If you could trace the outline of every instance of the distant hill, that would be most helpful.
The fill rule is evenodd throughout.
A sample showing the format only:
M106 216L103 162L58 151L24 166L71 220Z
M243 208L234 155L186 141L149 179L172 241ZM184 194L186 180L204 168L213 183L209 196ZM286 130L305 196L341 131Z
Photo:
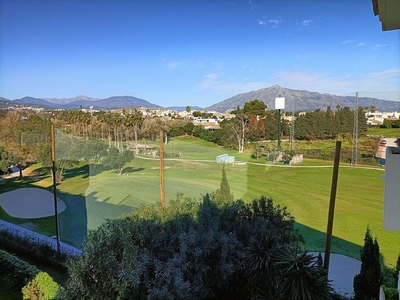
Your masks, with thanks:
M355 103L355 96L340 96L324 93L324 94L302 90L295 90L282 87L278 85L274 85L270 87L237 95L205 108L194 106L190 106L191 110L202 110L224 112L244 106L244 103L257 99L262 101L267 105L268 109L274 109L274 99L280 95L286 99L286 111L292 111L292 101L294 101L294 111L308 111L318 109L325 109L329 106L334 110L337 105L342 107L347 106L354 109ZM151 108L163 108L163 107L133 96L116 96L103 99L92 98L84 95L80 95L74 98L50 98L42 99L40 98L26 97L14 100L10 100L0 97L0 107L7 107L16 104L36 106L55 109L57 108L70 109L88 108L92 106L95 109L110 110L115 109L144 107ZM392 101L382 100L374 98L359 97L359 106L366 107L374 106L380 111L400 111L400 101ZM179 111L184 111L187 107L175 106L171 106L167 108ZM10 101L10 105L5 102Z
M12 100L13 103L21 104L26 105L31 105L38 106L46 108L59 108L60 106L60 105L52 103L49 102L43 99L26 96L20 99Z
M334 110L337 105L342 107L347 106L351 108L355 108L355 96L339 96L328 94L321 94L316 92L312 92L304 90L294 90L281 87L278 85L273 85L271 87L237 95L205 108L208 111L214 111L223 112L237 108L237 106L243 108L245 102L249 102L256 99L263 101L267 106L268 109L274 109L275 102L275 98L280 95L285 98L285 111L292 111L292 99L295 103L294 111L309 111L317 109L321 109L325 110L329 105ZM380 111L400 111L400 101L393 101L381 100L373 98L359 97L359 106L366 107L374 106Z
M6 108L12 106L12 102L9 100L5 98L1 97L0 98L0 108Z
M95 101L99 100L98 98L94 98L88 97L84 95L79 95L79 96L72 98L44 98L44 100L45 100L52 103L63 105L73 102L78 101Z
M57 109L55 108L71 109L88 108L92 105L94 109L103 109L107 110L125 108L147 107L150 108L161 108L161 106L153 104L143 99L138 98L131 96L117 96L111 97L104 99L97 99L81 95L74 98L65 98L61 99L53 98L39 99L41 98L26 97L10 101L12 103L27 105L31 105L38 106L46 108L50 108Z
M95 109L108 109L131 108L141 107L156 108L161 108L161 106L153 104L143 99L138 98L131 96L115 96L104 99L96 100L95 101L91 100L79 100L71 102L63 106L63 108L68 109L79 109L81 105L82 107L87 108L91 106Z
M187 106L170 106L165 108L168 108L166 109L174 110L178 112L181 112L186 110ZM196 106L189 106L192 112L193 111L203 111L204 109L204 108Z

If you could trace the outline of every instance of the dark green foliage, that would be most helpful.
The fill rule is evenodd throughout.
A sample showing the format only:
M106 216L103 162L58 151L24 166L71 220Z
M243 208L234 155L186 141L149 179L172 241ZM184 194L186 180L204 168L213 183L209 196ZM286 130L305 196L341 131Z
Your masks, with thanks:
M339 135L343 137L352 135L354 127L354 112L348 107L341 108L337 106L335 114L329 106L326 112L319 110L308 112L303 115L298 115L295 122L296 129L295 133L296 135L296 139L303 140L326 139L330 139L337 138ZM361 106L358 111L358 127L360 136L365 135L367 128L366 119Z
M204 128L201 126L194 126L192 130L192 134L196 137L200 138L209 142L216 142L216 136L214 131L208 130Z
M222 171L222 179L220 185L220 187L216 192L214 196L214 200L221 205L225 204L229 204L229 205L233 203L234 197L232 193L231 195L230 188L230 187L227 179L224 165L223 164Z
M265 114L264 124L265 130L265 139L268 140L276 140L278 136L278 118L277 111L275 110L267 110ZM284 135L289 135L290 131L290 124L287 120L281 119L281 134Z
M395 281L397 284L400 270L400 255L399 253L398 257L395 268L394 269L394 273Z
M24 236L15 235L13 232L3 228L0 232L0 242L4 247L13 252L17 253L26 257L31 258L46 265L52 266L56 268L61 270L65 270L65 264L68 257L73 255L73 253L58 252L50 245L44 243L31 237L27 236L23 237Z
M111 168L116 169L117 173L120 175L122 174L123 168L125 164L133 160L134 156L133 152L128 150L121 152L117 149L117 148L113 147L108 150L108 154L104 157L102 162L105 166L109 166Z
M193 130L195 126L192 122L188 122L182 129L183 129L185 134L191 135L193 132Z
M306 252L300 254L293 252L291 257L286 258L280 263L281 275L281 281L279 282L280 298L273 298L276 299L286 299L301 300L305 299L310 300L318 300L329 299L331 289L328 284L326 270L317 264L317 257L311 255Z
M193 111L192 115L195 117L207 118L211 118L213 115L213 113L204 112L198 111Z
M257 116L257 115L261 117L265 115L265 111L267 107L265 103L264 102L257 99L254 100L249 102L246 102L243 109L246 114L253 115Z
M6 150L6 149L0 146L0 171L6 173L9 167L16 163L17 159L16 157L7 151Z
M392 122L391 127L394 128L400 128L400 120L399 120Z
M334 292L333 292L330 297L330 300L354 300L354 298L342 295L338 293Z
M99 163L102 157L103 157L107 154L107 150L108 146L105 142L98 140L93 140L85 139L87 140L82 140L82 142L78 149L80 150L80 155L87 163L91 160L95 162L95 163Z
M384 286L382 287L385 294L385 300L398 300L399 298L399 293L397 289L398 288L389 288Z
M163 210L159 205L144 206L121 219L105 221L98 229L90 232L85 242L83 255L70 262L69 269L70 276L63 298L66 299L252 299L261 293L254 285L264 278L264 268L260 274L253 272L253 265L245 258L263 251L252 252L251 247L269 247L276 257L280 257L285 253L293 253L301 239L293 227L293 217L283 208L273 205L272 200L262 197L248 204L238 200L229 204L216 202L207 194L201 202L179 196ZM291 256L286 261L307 268L313 264L307 255L299 258ZM300 280L291 283L291 278L315 273L301 269L300 273L288 273L286 285L299 284ZM323 284L318 288L319 281L310 285L310 290L322 288ZM285 262L280 269L290 269L290 264ZM271 273L267 278L272 278L275 273ZM284 291L275 289L276 294ZM269 240L266 236L275 237Z
M382 282L381 275L379 255L379 246L377 240L373 240L371 234L370 230L368 227L364 239L364 246L361 252L361 269L359 274L354 277L354 284L353 282L355 297L356 300L370 300L379 298L379 290Z
M39 270L35 267L0 249L0 280L6 285L14 289L21 290L24 285L38 274Z

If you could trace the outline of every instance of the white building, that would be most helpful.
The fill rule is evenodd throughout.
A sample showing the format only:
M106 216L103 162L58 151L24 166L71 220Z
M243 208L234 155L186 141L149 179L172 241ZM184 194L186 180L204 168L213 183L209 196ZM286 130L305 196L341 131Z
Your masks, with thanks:
M384 216L383 221L384 229L400 231L400 179L399 175L400 165L400 147L387 147L386 152L385 172L384 179L385 180L384 187Z
M373 112L369 111L365 113L365 115L367 119L367 125L379 125L383 124L384 120L389 118L400 119L400 112L395 111L393 112L381 112L377 111Z

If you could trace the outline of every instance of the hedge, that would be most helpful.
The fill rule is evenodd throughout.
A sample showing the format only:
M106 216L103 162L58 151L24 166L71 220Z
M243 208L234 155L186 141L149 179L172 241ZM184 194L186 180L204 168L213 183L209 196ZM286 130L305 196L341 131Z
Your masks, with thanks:
M22 260L0 249L0 277L10 288L15 289L21 289L40 272L37 268Z

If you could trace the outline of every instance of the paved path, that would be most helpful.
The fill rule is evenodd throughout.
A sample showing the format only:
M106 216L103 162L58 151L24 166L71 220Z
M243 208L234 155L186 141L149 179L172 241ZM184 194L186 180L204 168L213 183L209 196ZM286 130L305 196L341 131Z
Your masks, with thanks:
M331 282L332 286L336 292L342 295L350 297L353 293L353 280L355 276L360 272L361 265L361 261L350 257L338 254L330 254L330 264L329 269L328 278ZM311 253L314 255L318 255L318 253ZM324 253L321 253L321 254L324 259Z

